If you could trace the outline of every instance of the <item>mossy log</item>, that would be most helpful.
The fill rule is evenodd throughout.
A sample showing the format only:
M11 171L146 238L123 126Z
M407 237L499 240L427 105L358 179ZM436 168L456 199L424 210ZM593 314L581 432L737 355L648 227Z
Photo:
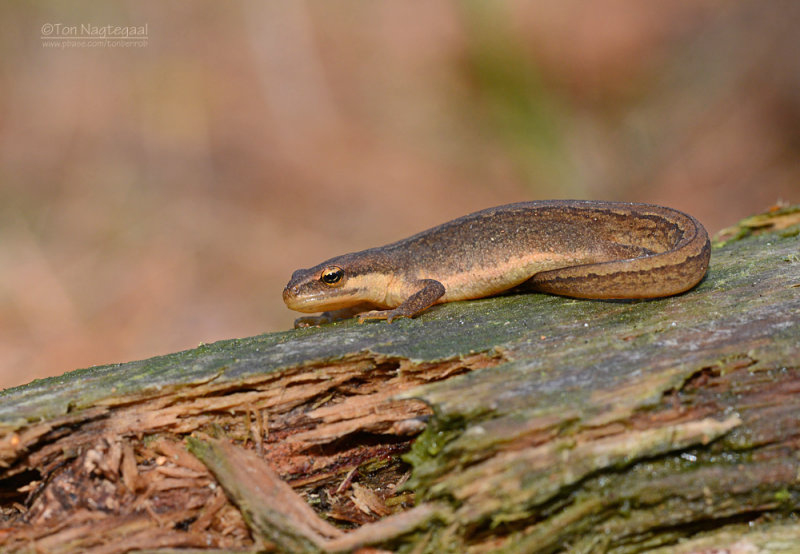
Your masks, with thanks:
M539 294L522 294L437 306L416 319L358 324L353 321L221 342L148 360L80 370L0 392L0 551L117 552L172 549L311 552L375 549L397 552L708 552L712 547L751 552L799 552L800 533L800 206L751 217L728 231L714 246L708 277L695 289L678 297L636 302L583 301Z

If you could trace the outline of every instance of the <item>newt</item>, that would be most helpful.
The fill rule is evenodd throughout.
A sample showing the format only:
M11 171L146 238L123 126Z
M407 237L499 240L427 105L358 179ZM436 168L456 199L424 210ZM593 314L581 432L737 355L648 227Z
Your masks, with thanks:
M391 320L401 317L413 317L440 303L481 298L508 292L532 291L585 299L647 299L676 295L695 287L705 276L710 258L710 243L706 230L697 219L678 210L650 204L594 201L554 200L515 203L486 209L447 222L391 244L334 257L310 268L296 270L282 293L288 308L305 313L324 312L320 315L296 319L295 328L357 316L360 321L379 319Z

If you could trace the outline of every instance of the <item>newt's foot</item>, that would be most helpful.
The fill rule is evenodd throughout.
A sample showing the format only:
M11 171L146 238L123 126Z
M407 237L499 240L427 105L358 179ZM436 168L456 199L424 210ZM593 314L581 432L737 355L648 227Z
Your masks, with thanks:
M318 316L306 316L295 319L294 324L294 329L305 328L315 326L319 326L326 323L329 323L333 320L329 317L324 315Z
M316 316L306 316L295 319L294 328L302 328L314 326L319 326L323 324L349 319L358 314L374 306L370 305L358 304L347 308L323 312Z
M409 317L411 316L397 309L393 309L391 310L375 310L358 314L359 323L362 323L366 320L378 320L385 319L387 323L391 323L395 319L403 317Z

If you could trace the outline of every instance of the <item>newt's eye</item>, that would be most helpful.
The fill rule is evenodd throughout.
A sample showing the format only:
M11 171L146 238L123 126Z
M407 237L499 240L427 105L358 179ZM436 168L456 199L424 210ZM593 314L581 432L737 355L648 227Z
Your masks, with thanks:
M330 266L332 267L325 268L322 272L320 279L324 284L331 286L335 286L342 283L342 280L344 276L344 270L336 266Z

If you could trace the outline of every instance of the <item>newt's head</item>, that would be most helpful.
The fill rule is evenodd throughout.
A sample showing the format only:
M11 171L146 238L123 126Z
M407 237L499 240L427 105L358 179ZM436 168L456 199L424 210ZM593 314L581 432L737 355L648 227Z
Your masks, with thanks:
M283 292L283 300L289 308L298 311L308 313L336 310L353 306L363 303L370 303L380 307L385 301L389 275L378 261L381 256L365 251L335 257L313 267L295 271Z

